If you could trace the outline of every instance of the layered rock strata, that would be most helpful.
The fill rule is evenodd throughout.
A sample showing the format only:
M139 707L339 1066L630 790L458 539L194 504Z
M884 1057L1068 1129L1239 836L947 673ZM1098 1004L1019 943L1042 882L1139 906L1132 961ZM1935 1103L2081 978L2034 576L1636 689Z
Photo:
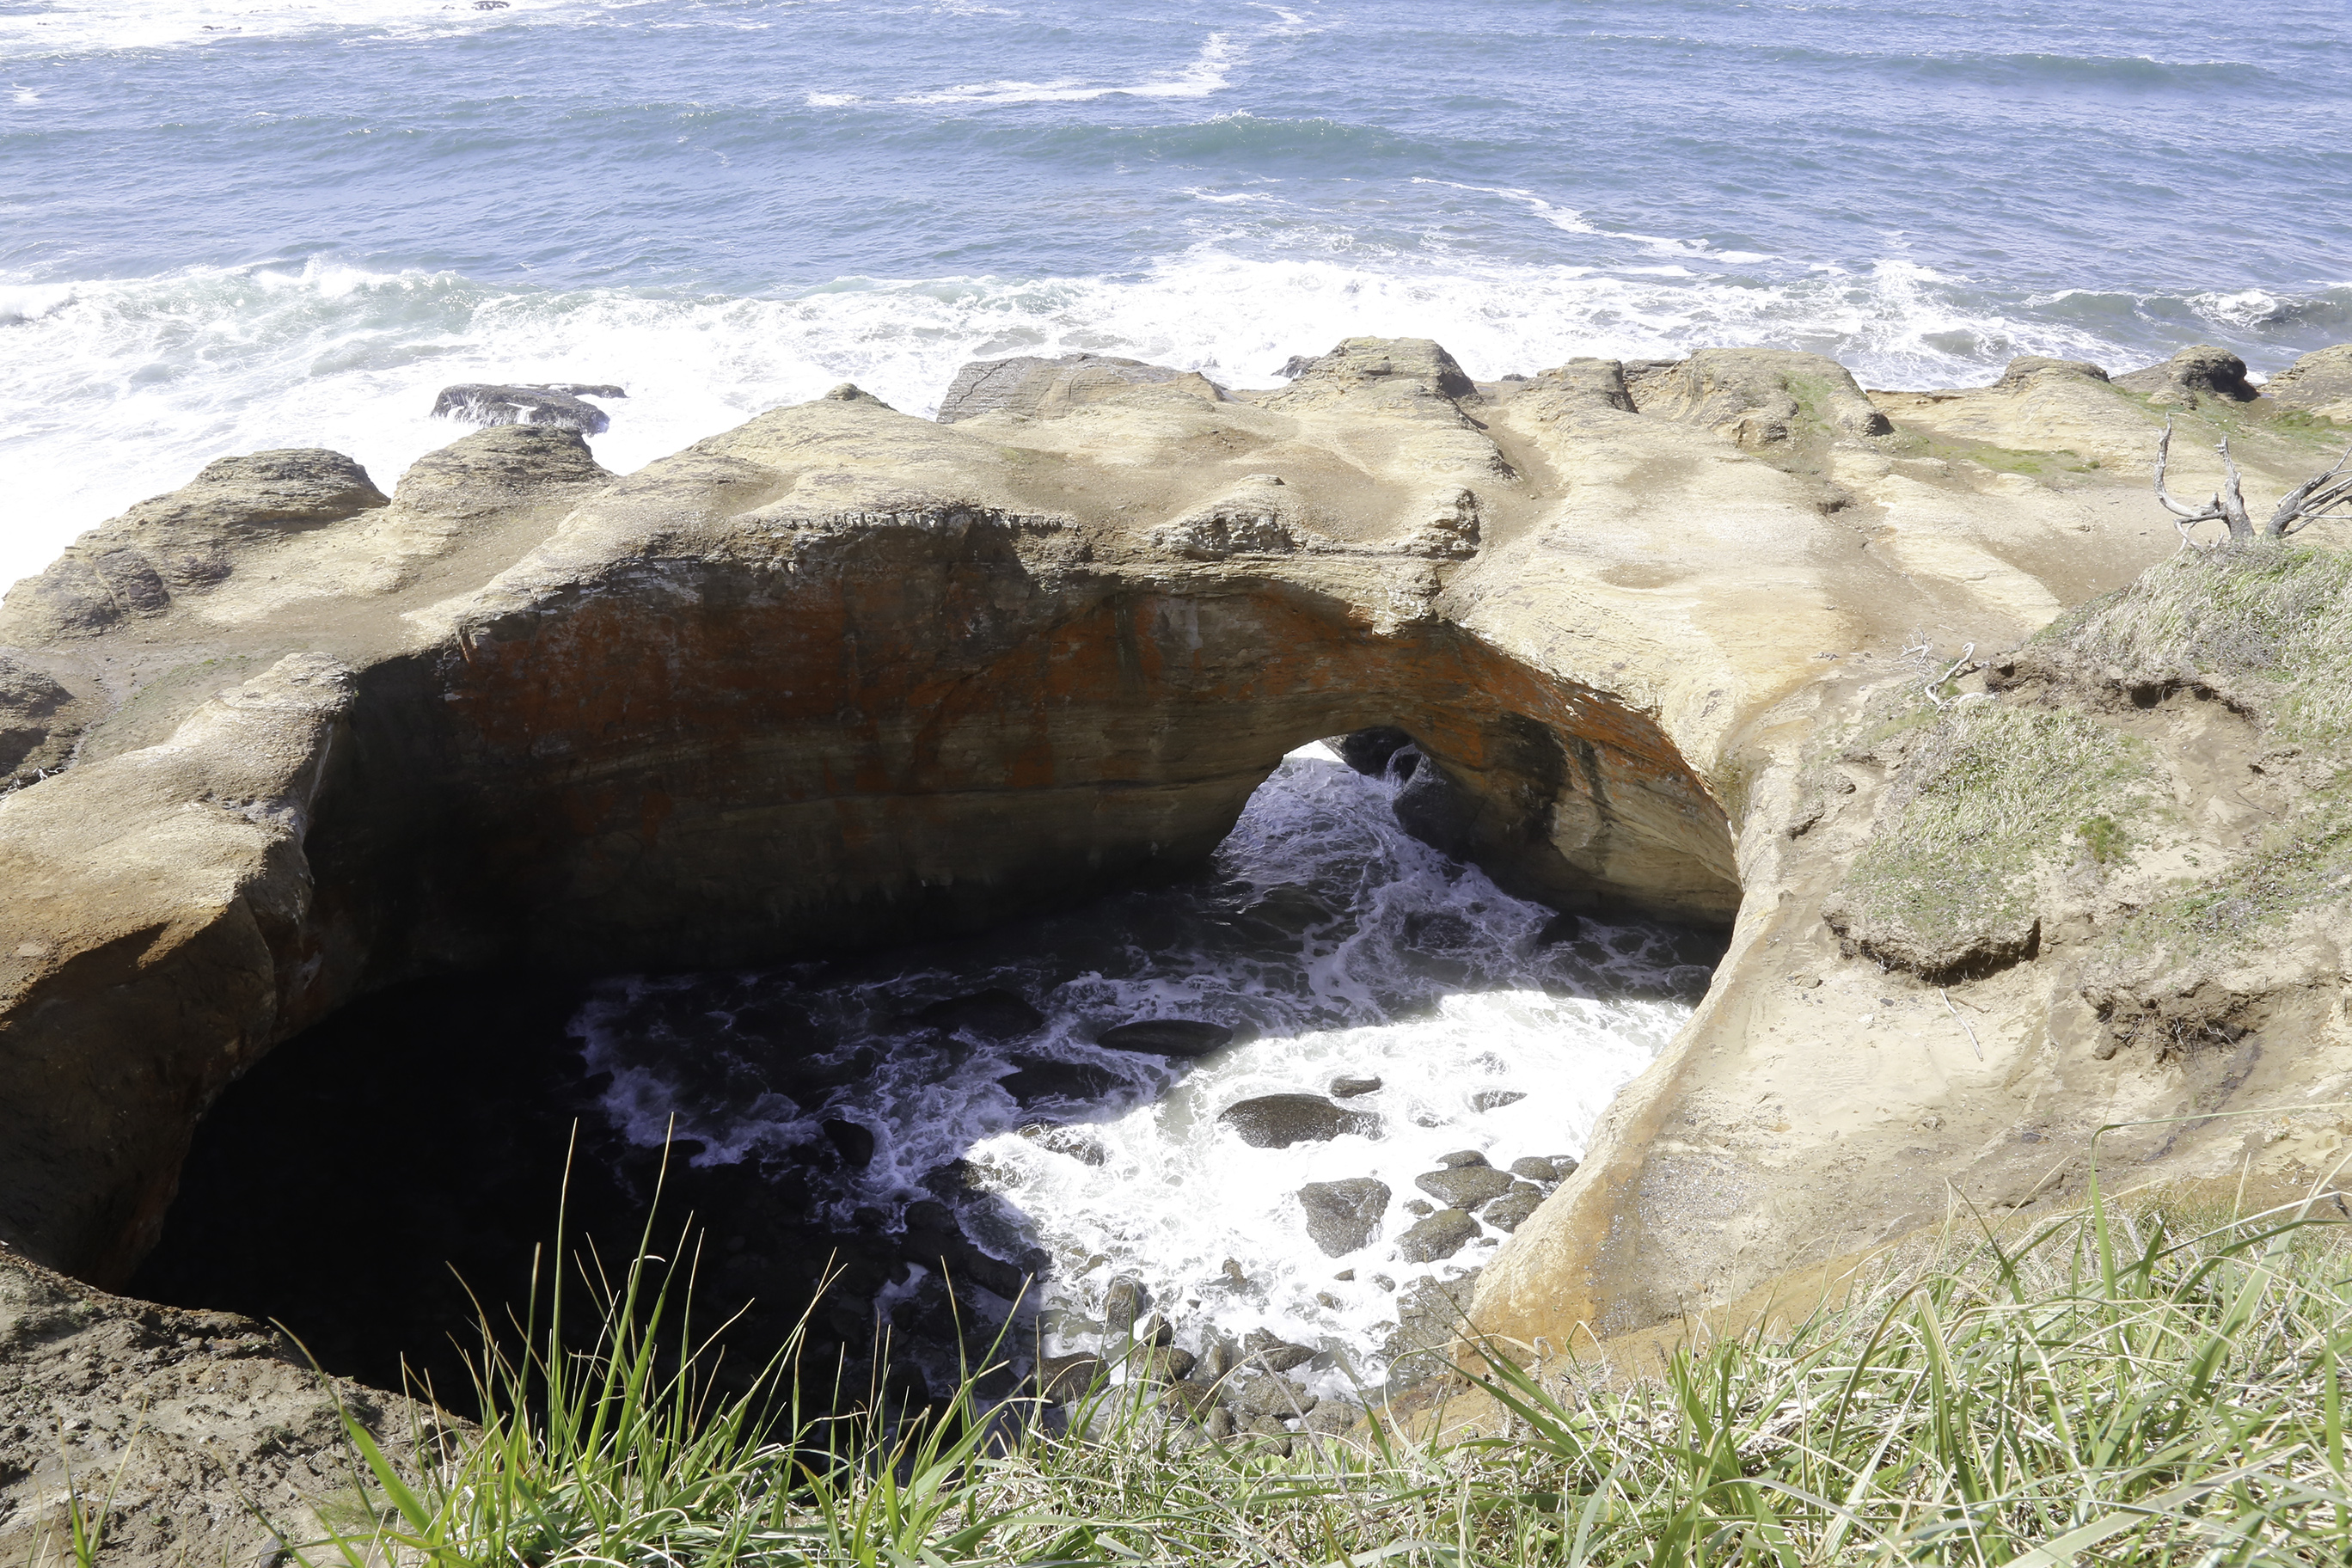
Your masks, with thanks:
M2141 477L2169 412L2178 489L2219 482L2221 432L2257 490L2303 478L2320 451L2313 423L2221 396L2184 410L2064 362L2022 363L1992 388L1872 395L1818 356L1722 350L1669 367L1581 359L1524 382L1479 385L1427 342L1350 340L1272 393L1205 395L1171 381L1022 375L1032 391L947 426L907 416L847 386L614 479L572 433L522 425L473 434L413 468L388 502L333 453L239 458L95 531L0 605L0 641L32 753L74 725L70 763L0 799L0 1241L89 1279L120 1280L156 1233L190 1127L213 1095L276 1041L374 987L416 973L524 963L599 970L772 959L961 929L1199 865L1286 749L1318 735L1399 730L1460 805L1447 831L1510 888L1557 904L1735 925L1730 955L1695 1024L1622 1102L1582 1169L1533 1211L1481 1278L1479 1321L1529 1343L1638 1325L1937 1213L1948 1190L2007 1202L2033 1162L2079 1154L2095 1106L2233 1103L2247 1077L2093 1081L2056 1117L2045 1099L2074 1015L2049 963L2078 933L2047 917L2031 953L1900 971L1888 904L1830 921L1874 834L1899 838L1937 763L1866 738L1881 723L1929 732L1942 709L1885 710L1967 647L2004 649L2179 548ZM2220 1145L2196 1133L2153 1155L2149 1173L2204 1168ZM1876 1021L1944 1007L1963 1028L1907 1032L1899 1060ZM2175 772L2193 812L2217 785Z

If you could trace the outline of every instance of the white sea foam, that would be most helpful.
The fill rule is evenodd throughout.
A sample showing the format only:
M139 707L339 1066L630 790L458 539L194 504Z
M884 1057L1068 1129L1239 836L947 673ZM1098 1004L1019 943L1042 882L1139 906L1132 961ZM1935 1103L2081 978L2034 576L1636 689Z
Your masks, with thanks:
M2015 353L2100 360L2133 356L2090 331L1989 307L1956 281L1912 262L1886 261L1860 273L1828 268L1769 285L1696 270L1483 262L1473 257L1246 257L1207 244L1128 277L840 281L796 298L753 298L634 289L533 290L485 285L451 273L383 273L329 264L205 269L129 281L0 286L0 461L11 475L12 504L0 529L0 584L38 569L73 535L136 500L186 482L205 461L238 451L314 444L351 453L387 487L418 456L466 432L425 416L440 386L465 380L619 382L632 394L593 447L604 464L623 472L768 409L852 380L908 413L929 415L961 363L1019 353L1113 353L1199 372L1232 385L1271 385L1285 360L1358 334L1435 337L1480 379L1538 371L1578 355L1659 358L1713 344L1771 343L1832 353L1873 385L1981 384Z
M1100 85L1072 78L1045 82L1003 80L899 96L894 101L913 105L1001 105L1050 102L1084 102L1116 96L1152 99L1187 99L1206 97L1229 86L1229 72L1242 58L1243 51L1223 33L1211 33L1194 58L1181 68L1127 84Z
M1137 1278L1195 1349L1211 1331L1237 1337L1256 1327L1341 1353L1324 1373L1333 1385L1383 1375L1378 1352L1400 1289L1484 1264L1503 1234L1491 1229L1447 1261L1409 1265L1397 1255L1418 1177L1452 1152L1475 1149L1500 1168L1523 1156L1580 1155L1597 1116L1685 1020L1700 969L1677 968L1659 932L1590 927L1572 950L1534 941L1549 915L1402 834L1390 808L1395 784L1355 774L1318 744L1297 752L1256 795L1217 858L1218 883L1136 897L1072 918L1092 947L1073 949L1068 929L1008 933L1018 957L929 950L902 973L878 961L845 981L639 981L613 985L581 1017L590 1069L614 1073L605 1106L634 1140L657 1145L673 1129L705 1144L698 1163L733 1162L821 1142L820 1117L847 1116L875 1134L872 1163L837 1175L829 1208L841 1220L864 1205L888 1212L927 1191L926 1176L961 1160L987 1194L960 1199L966 1231L1009 1261L1035 1247L1052 1258L1041 1285L1051 1347L1087 1343L1112 1278ZM866 1076L834 1100L803 1106L762 1085L757 1047L732 1035L732 1020L786 997L852 1047L877 1046ZM1281 1092L1320 1093L1340 1074L1382 1080L1348 1105L1379 1118L1375 1131L1280 1149L1250 1148L1218 1116L1236 1100ZM988 986L1025 993L1048 1020L1036 1037L1002 1046L970 1037L947 1048L907 1033L905 1013L926 1000ZM1088 1044L1105 1023L1171 1015L1255 1026L1258 1034L1189 1068ZM1370 1176L1388 1184L1393 1202L1367 1245L1334 1258L1310 1239L1297 1192L1307 1183ZM1028 1051L1106 1075L1116 1089L1024 1108L998 1083ZM1062 1131L1044 1142L1017 1131L1042 1117Z

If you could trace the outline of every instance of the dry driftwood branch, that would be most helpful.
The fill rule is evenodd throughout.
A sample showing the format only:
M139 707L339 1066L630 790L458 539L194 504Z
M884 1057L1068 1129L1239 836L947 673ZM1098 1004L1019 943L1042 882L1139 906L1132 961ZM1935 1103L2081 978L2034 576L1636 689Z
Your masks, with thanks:
M2225 486L2200 508L2181 501L2166 489L2165 480L2172 426L2169 417L2158 446L2153 482L2158 502L2173 516L2185 542L2194 543L2194 529L2204 521L2223 521L2231 542L2278 541L2293 535L2337 508L2352 508L2352 447L2330 468L2285 495L2258 531L2244 502L2242 478L2224 437L2218 446L2225 468Z

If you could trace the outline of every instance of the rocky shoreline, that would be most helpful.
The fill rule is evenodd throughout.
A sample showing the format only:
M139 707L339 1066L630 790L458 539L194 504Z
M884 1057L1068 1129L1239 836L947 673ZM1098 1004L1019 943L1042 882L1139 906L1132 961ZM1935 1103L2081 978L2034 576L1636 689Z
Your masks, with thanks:
M1197 866L1286 750L1307 739L1393 731L1412 744L1428 836L1541 902L1729 926L1731 945L1696 1020L1614 1108L1580 1168L1534 1197L1463 1305L1482 1332L1540 1356L1736 1301L1775 1278L1940 1223L1952 1200L2010 1213L2077 1194L2102 1126L2165 1123L2105 1144L2139 1180L2284 1190L2327 1179L2347 1127L2318 1105L2352 1076L2334 848L2344 735L2277 687L2330 588L2276 574L2249 590L2276 623L2159 647L2181 546L2145 479L2168 420L2176 489L2222 487L2218 440L2263 501L2332 462L2352 425L2352 344L2311 355L2258 388L2229 356L2200 348L2132 374L2032 359L1979 390L1874 393L1819 355L1715 349L1669 365L1579 360L1525 382L1474 384L1434 343L1352 339L1265 395L1090 360L974 374L951 423L911 419L846 386L616 479L570 430L520 423L465 436L382 491L332 452L237 457L93 531L0 603L0 1280L121 1284L156 1242L197 1118L277 1044L398 983L519 965L598 971L836 952L970 928ZM50 1519L44 1415L10 1428L0 1547ZM85 1341L45 1295L11 1308L10 1372ZM1442 1176L1426 1224L1519 1194L1500 1172ZM25 1404L69 1412L116 1385L18 1373ZM2045 781L2042 805L1985 804L2003 771ZM2158 931L2144 911L2201 900L2223 916ZM1370 1197L1318 1196L1329 1226Z

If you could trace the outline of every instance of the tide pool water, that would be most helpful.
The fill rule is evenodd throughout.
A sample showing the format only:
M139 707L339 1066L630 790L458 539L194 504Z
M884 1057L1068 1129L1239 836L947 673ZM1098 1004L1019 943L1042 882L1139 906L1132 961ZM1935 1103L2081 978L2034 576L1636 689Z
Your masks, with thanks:
M1391 808L1396 783L1356 774L1318 744L1296 752L1257 793L1204 876L1176 889L1139 891L977 939L854 962L757 973L611 981L578 1019L590 1070L614 1074L604 1101L614 1121L642 1145L690 1137L698 1161L818 1166L832 1221L898 1229L909 1204L946 1199L972 1239L1001 1259L1035 1269L1047 1352L1094 1347L1112 1280L1138 1280L1189 1350L1259 1329L1329 1353L1318 1370L1331 1393L1381 1381L1401 1293L1482 1267L1507 1233L1491 1226L1450 1258L1415 1261L1399 1254L1420 1176L1463 1150L1504 1168L1523 1156L1581 1156L1597 1117L1688 1017L1715 955L1704 940L1664 927L1589 922L1562 941L1550 914L1402 833ZM1354 1131L1281 1148L1252 1148L1221 1115L1237 1101L1276 1093L1324 1094L1339 1077L1379 1079L1381 1087L1341 1102L1369 1118ZM1309 1236L1301 1186L1368 1175L1391 1189L1387 1211L1366 1243L1334 1257ZM1234 1028L1234 1044L1190 1062L1097 1046L1101 1029L1155 1016L1199 1019ZM1034 1029L942 1034L915 1017L927 1005L992 989L1018 994L1044 1017ZM869 1162L835 1170L826 1121L852 1121L873 1139ZM795 1042L814 1038L838 1082L800 1062Z
M1246 386L1352 332L1435 336L1480 377L1536 371L1577 353L1652 357L1716 343L1769 343L1834 353L1874 385L1980 384L2020 352L2088 357L2122 369L2200 340L2233 347L2260 371L2352 332L2352 37L2343 0L2251 0L2222 16L2182 1L1466 0L1177 0L1118 6L931 0L0 0L0 582L37 569L74 533L233 451L320 444L358 456L382 483L463 429L425 416L439 386L465 379L613 381L629 388L596 454L623 471L761 411L852 379L907 411L927 414L966 358L1082 350L1146 357Z

